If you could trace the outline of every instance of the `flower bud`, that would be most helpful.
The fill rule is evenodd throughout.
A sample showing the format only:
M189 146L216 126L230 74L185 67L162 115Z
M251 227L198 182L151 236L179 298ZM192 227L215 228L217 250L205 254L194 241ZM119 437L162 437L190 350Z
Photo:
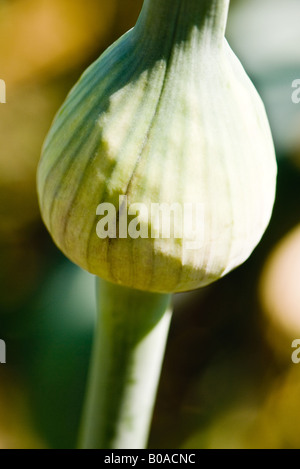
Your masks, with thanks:
M259 242L269 222L274 201L277 171L272 137L262 101L224 37L229 0L146 0L136 26L108 49L83 75L71 92L56 117L45 143L38 173L38 192L43 219L55 242L68 258L88 271L111 282L138 289L159 292L174 292L190 290L206 285L221 277L245 261Z

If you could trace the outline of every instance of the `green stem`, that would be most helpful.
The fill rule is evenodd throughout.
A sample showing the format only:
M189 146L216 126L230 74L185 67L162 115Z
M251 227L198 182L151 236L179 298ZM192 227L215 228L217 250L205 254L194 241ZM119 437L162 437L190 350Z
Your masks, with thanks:
M192 28L196 27L200 33L200 37L203 42L203 37L207 37L208 41L215 45L220 45L223 43L227 21L230 0L144 0L143 7L136 26L136 31L139 37L143 34L160 43L168 39L171 34L173 42L181 42L186 40L189 35Z
M98 279L98 296L99 314L86 402L84 412L80 442L80 447L86 449L144 449L147 441L161 368L171 319L170 295L147 293L118 286Z

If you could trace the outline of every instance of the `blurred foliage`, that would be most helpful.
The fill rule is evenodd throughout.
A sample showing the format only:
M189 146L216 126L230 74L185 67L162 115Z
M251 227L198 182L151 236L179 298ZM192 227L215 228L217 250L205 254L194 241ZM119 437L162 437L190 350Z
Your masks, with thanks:
M300 51L299 45L300 39L299 19L300 13L300 4L298 0L240 0L234 3L229 16L227 36L231 45L252 77L262 96L269 115L277 150L281 152L293 152L296 146L300 146L299 137L300 115L299 107L292 102L292 82L299 77Z
M300 4L298 0L232 0L227 36L261 93L270 116L279 162L278 195L271 224L262 242L247 263L214 285L197 292L175 296L175 312L154 416L150 442L151 448L300 448L300 439L296 427L299 415L300 367L291 362L291 341L300 337L300 236L299 232L300 182L300 142L299 137L300 107L291 102L291 82L300 76L299 27ZM40 220L35 187L35 174L42 144L53 117L70 88L84 70L106 47L134 24L143 0L0 0L0 78L7 82L7 104L0 107L0 338L7 342L7 365L0 365L0 448L75 448L85 386L95 318L94 279L64 259L52 243Z
M52 76L82 62L83 58L88 52L93 50L93 43L102 41L111 24L116 4L114 0L107 2L97 2L90 0L83 2L76 0L51 0L7 1L3 0L0 5L0 42L9 46L1 49L2 74L11 85L25 81L34 77L38 79L44 76Z

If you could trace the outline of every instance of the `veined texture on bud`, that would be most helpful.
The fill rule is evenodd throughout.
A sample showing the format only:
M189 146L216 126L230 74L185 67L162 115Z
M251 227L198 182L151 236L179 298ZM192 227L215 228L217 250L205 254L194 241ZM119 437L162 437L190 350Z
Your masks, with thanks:
M38 192L43 219L55 242L70 259L92 273L109 281L138 289L160 292L186 291L206 285L221 277L245 261L259 242L270 220L275 196L277 170L273 142L264 107L254 87L224 37L229 0L146 0L136 26L108 49L84 74L70 93L56 117L45 143L38 172ZM153 220L149 214L154 204L201 207L201 229L191 237L182 229L182 236L174 236L179 218L172 213L171 236L141 236L151 232ZM134 207L129 217L136 213L140 236L116 236L125 207L119 205L120 197L126 197L126 207ZM112 220L116 221L117 226L113 236L101 237L97 231L101 203L115 207ZM194 249L187 249L187 242L193 242Z

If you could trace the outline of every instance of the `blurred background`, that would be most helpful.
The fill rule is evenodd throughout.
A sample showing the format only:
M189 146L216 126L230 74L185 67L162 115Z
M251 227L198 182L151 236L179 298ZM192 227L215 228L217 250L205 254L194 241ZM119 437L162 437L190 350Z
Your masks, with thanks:
M300 105L292 102L292 82L300 77L300 0L232 0L227 33L230 44L241 60L264 100L270 120L275 141L279 168L277 199L271 224L261 243L247 263L214 285L193 293L175 296L175 309L149 443L149 448L218 448L300 448L298 425L300 418L300 366L292 362L292 341L300 337ZM64 258L54 246L41 221L36 196L35 175L41 147L54 115L70 89L87 66L111 43L135 23L143 0L0 0L0 76L7 84L7 104L0 104L0 336L7 344L7 365L0 365L0 448L75 448L95 321L94 279Z

